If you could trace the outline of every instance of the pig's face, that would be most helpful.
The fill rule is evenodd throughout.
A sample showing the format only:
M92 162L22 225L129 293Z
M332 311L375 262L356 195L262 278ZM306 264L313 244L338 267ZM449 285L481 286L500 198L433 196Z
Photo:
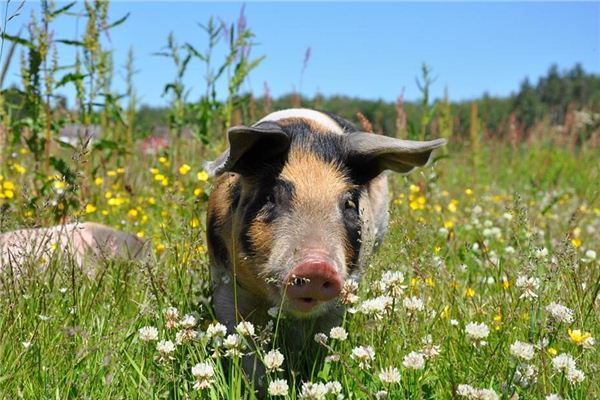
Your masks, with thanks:
M262 122L253 127L241 127L230 130L230 149L208 168L214 174L230 172L228 189L219 195L221 200L214 201L216 225L229 223L230 238L223 237L228 255L227 261L239 286L265 299L272 305L282 306L286 312L302 317L321 315L335 305L346 279L359 277L362 258L372 251L374 219L372 182L385 169L408 170L425 163L432 148L442 144L438 142L416 152L405 147L418 142L399 141L403 150L391 148L399 143L394 139L358 132L349 133L340 126L336 129L294 118L275 122ZM385 158L380 154L393 154Z
M300 316L322 313L335 302L347 277L358 272L358 258L361 248L362 221L359 208L366 199L366 188L352 180L342 163L325 159L315 152L302 148L291 148L280 173L275 176L264 177L253 182L240 182L247 187L248 201L245 205L243 197L240 212L246 222L241 228L242 248L241 266L248 267L249 274L240 275L241 284L260 285L274 305L283 305L285 310ZM244 283L244 278L251 278Z

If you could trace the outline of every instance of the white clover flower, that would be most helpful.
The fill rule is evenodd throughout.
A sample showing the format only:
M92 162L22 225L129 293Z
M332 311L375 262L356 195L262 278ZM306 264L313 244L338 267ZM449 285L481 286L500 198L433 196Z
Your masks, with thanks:
M225 356L233 358L241 357L242 355L241 348L242 350L242 339L240 335L236 334L229 334L225 339L223 344L226 350Z
M545 247L541 248L543 249L536 249L535 253L535 257L539 259L544 259L548 256L549 252L547 248Z
M470 399L475 397L476 393L477 393L477 389L469 385L465 384L459 384L457 388L456 393L458 396L466 397Z
M520 364L515 371L514 379L513 377L514 382L522 386L522 387L526 387L533 383L537 382L538 369L534 365L526 364Z
M395 271L386 271L382 276L380 282L380 288L381 292L385 293L390 296L396 298L401 296L404 290L408 287L401 284L404 280L404 276L401 272Z
M271 396L285 396L288 394L289 388L287 381L284 379L277 379L270 382L268 388L268 394Z
M456 393L458 396L465 397L470 400L498 400L499 398L498 394L494 390L490 389L478 389L466 384L462 384L458 386Z
M380 390L375 394L375 398L378 400L384 400L388 398L388 392L384 390Z
M375 356L375 352L371 346L358 346L353 349L350 357L354 360L359 361L359 369L368 369L370 366L370 362L374 360Z
M571 384L581 383L585 378L585 375L583 371L574 368L568 371L567 372L567 378Z
M403 304L406 309L410 312L422 311L424 308L424 304L422 300L414 296L412 297L407 297L403 300Z
M281 352L277 349L273 349L265 354L263 362L268 371L272 372L281 370L280 368L284 361L284 357Z
M254 336L255 332L255 330L254 326L251 322L247 321L242 321L237 325L236 329L239 334L243 336Z
M339 326L337 327L333 327L330 331L330 338L333 339L341 341L347 340L348 334L344 328Z
M169 307L164 310L163 309L163 314L166 321L165 325L167 329L173 329L177 327L178 326L179 312L177 308L173 307Z
M180 325L185 329L189 329L193 328L196 324L197 323L196 319L193 315L189 314L188 314L184 316L180 322Z
M270 307L267 311L267 314L272 318L277 318L279 317L284 318L284 314L278 315L280 314L279 312L280 310L278 306L272 306L274 307Z
M459 324L459 322L455 319L451 319L450 322L451 325L454 326L458 326Z
M155 341L158 339L158 331L156 327L150 326L146 326L139 329L139 336L140 340L144 342Z
M216 322L214 322L209 325L206 331L206 335L210 338L224 338L227 332L227 330L226 326L220 323Z
M321 383L317 383L305 382L302 386L299 397L299 399L304 400L324 400L329 392L325 384Z
M388 296L380 296L372 299L368 299L361 303L359 307L359 311L364 314L372 316L378 319L383 317L386 311L390 309L393 302L392 297Z
M516 281L515 286L520 289L521 289L522 293L520 297L522 299L534 299L538 297L536 292L539 287L540 281L538 278L522 276L519 276Z
M561 396L557 394L551 394L547 396L546 395L545 400L562 400Z
M490 389L480 389L478 390L477 399L480 400L499 400L499 396L498 395L494 390Z
M342 289L340 297L342 303L347 305L356 303L358 301L358 297L356 294L358 290L358 284L354 279L349 279L345 281Z
M185 343L193 340L197 338L198 334L198 332L193 329L185 329L178 331L176 334L176 343L179 344Z
M162 340L157 343L156 350L164 356L167 355L171 354L175 349L175 344L169 340Z
M423 347L420 352L421 352L426 359L431 359L438 356L440 353L440 346L438 345L434 345L433 342L432 337L431 335L427 335L422 339Z
M582 260L585 263L590 263L596 259L597 255L595 251L590 249L588 250L587 250Z
M197 390L209 388L213 380L214 374L214 370L211 364L207 362L201 362L192 367L192 374L195 377L196 381L193 387Z
M506 254L513 254L517 251L513 248L515 247L510 246L506 246L504 250Z
M465 326L465 331L471 340L478 340L485 339L489 334L489 330L488 326L484 323L479 323L471 322Z
M321 345L326 344L328 339L326 334L322 333L316 333L314 337L314 341Z
M336 395L340 395L343 389L341 383L338 381L330 381L325 384L329 394Z
M415 352L413 351L406 355L403 360L402 365L407 369L422 370L425 366L425 359L423 355L419 352Z
M395 367L389 367L381 370L379 374L379 378L383 383L390 384L394 384L400 382L401 377L400 374L399 370Z
M575 361L571 355L566 353L562 353L552 359L552 364L554 368L557 372L567 372L571 370L576 369L576 365Z
M555 302L553 302L546 306L545 310L549 313L551 318L555 321L559 323L563 323L570 324L572 323L574 319L573 315L573 311L569 308Z
M510 352L514 357L529 361L534 357L534 346L528 343L517 341L510 346Z

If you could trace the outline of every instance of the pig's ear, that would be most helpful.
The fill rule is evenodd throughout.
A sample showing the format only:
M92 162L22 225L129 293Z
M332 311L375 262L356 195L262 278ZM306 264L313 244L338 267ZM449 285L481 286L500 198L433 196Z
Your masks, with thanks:
M290 137L277 124L270 122L264 122L251 127L243 126L232 127L228 130L229 148L218 157L215 161L207 163L205 167L210 176L216 176L226 172L235 172L243 175L252 173L258 168L275 160L279 159L282 154L286 152L290 144Z
M385 170L390 170L401 173L407 173L416 167L426 165L433 150L446 144L445 139L439 139L428 141L421 141L403 140L370 133L356 132L348 135L348 148L349 154L348 163L353 173L359 180L366 181L372 179Z

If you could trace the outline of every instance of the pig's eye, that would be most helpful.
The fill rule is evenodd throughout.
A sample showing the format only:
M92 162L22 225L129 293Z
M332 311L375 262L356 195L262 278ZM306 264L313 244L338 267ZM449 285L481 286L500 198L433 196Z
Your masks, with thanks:
M267 204L275 204L274 195L272 194L268 194L270 195L267 195L266 199L265 199Z
M345 209L350 210L357 210L357 206L355 202L351 199L347 199L345 202Z

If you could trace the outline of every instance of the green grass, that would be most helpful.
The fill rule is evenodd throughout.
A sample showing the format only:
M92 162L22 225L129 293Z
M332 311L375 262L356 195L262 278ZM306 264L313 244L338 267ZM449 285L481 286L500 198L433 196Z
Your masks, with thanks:
M349 337L344 341L329 339L322 352L339 355L339 362L316 363L312 358L293 357L284 349L283 371L269 374L269 379L286 378L290 387L288 398L298 398L302 381L323 382L339 381L345 398L374 398L379 390L388 390L390 399L425 399L454 398L459 384L492 389L502 398L539 399L556 392L564 399L591 399L600 396L598 345L587 348L572 341L567 330L581 329L597 339L600 335L600 271L598 260L584 261L586 250L600 251L599 156L592 150L574 154L551 147L524 147L515 151L497 145L480 155L482 162L475 169L468 150L450 149L450 156L408 177L392 177L391 229L380 251L372 258L361 286L355 313L347 313L344 325ZM170 359L160 361L155 342L141 342L138 331L145 326L157 327L159 339L175 340L177 329L167 329L163 310L170 306L178 307L180 317L191 312L198 320L196 329L203 333L211 322L208 261L204 245L203 220L210 184L196 177L202 163L188 153L187 160L193 171L181 176L177 167L152 157L133 160L124 170L104 171L79 182L85 193L79 218L101 222L149 237L156 260L150 264L108 262L92 277L72 268L68 260L56 258L44 272L33 267L14 285L4 273L0 301L0 398L48 399L77 398L101 399L126 398L251 398L238 362L225 357L211 358L213 347L205 336L177 346ZM30 183L27 171L21 174L9 168L3 178L14 183L15 197L3 200L3 229L30 224L39 216L22 207ZM378 285L384 271L402 271L406 288L378 315L365 315L362 302L385 294ZM586 379L573 385L565 375L554 370L551 359L559 353L570 353ZM423 338L429 334L440 355L426 360L424 369L412 370L402 364L407 353L424 350ZM208 360L214 367L214 380L208 389L194 390L193 365ZM572 324L551 322L546 306L553 301L573 309ZM464 327L471 322L485 323L489 328L485 346L468 338ZM509 348L516 340L536 345L531 361L516 360ZM350 355L356 346L372 346L376 356L363 370ZM523 290L515 285L519 275L540 279L534 298L522 298ZM383 383L378 375L382 368L398 367L400 383ZM536 378L520 385L516 379L526 364L535 367ZM423 310L410 313L404 306L404 298L414 296L423 301ZM25 154L12 161L29 169L30 155ZM308 364L310 377L294 374L299 364ZM548 248L548 257L536 256L536 250ZM87 215L83 210L87 203L97 209ZM169 180L165 187L156 175L160 173ZM49 201L65 195L58 189ZM278 329L287 329L285 320ZM97 185L92 178L103 178Z

